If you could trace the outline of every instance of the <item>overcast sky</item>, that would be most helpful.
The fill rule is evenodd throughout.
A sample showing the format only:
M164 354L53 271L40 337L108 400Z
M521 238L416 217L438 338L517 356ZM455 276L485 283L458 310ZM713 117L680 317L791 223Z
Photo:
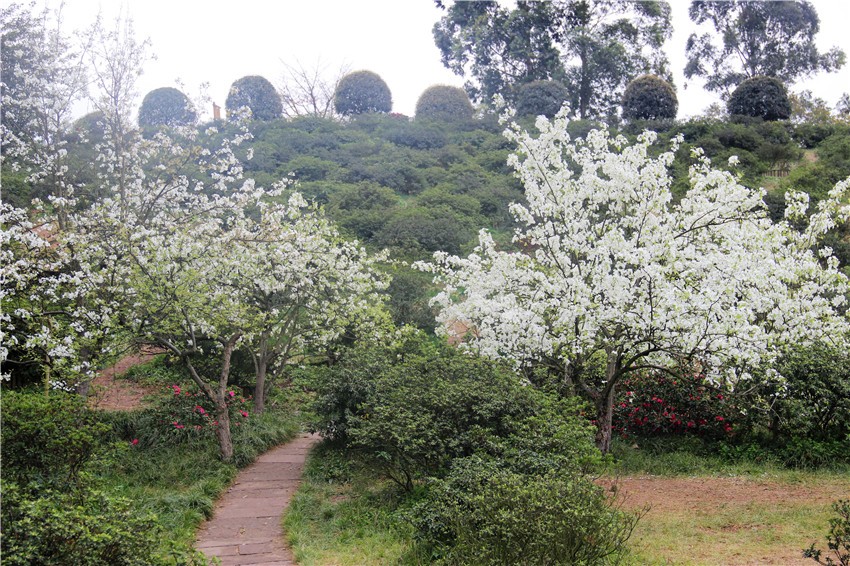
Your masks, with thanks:
M299 62L306 68L315 68L320 62L330 75L345 65L350 70L368 69L381 75L393 93L394 111L413 116L416 102L423 90L434 84L462 85L464 80L443 67L430 30L443 12L430 0L243 0L220 3L196 0L66 0L64 14L67 28L84 28L101 11L108 22L121 11L132 16L139 39L150 38L156 59L147 63L138 87L140 97L156 87L175 86L179 78L188 94L195 95L201 83L209 83L209 94L222 108L231 83L244 75L263 75L275 85L280 83L284 73L283 61L292 64ZM680 103L679 118L695 115L719 98L704 92L698 80L686 85L683 75L685 41L694 28L687 16L688 0L672 0L674 35L665 48L672 65ZM850 34L847 30L847 10L842 0L814 0L822 25L816 40L822 51L837 45L850 55ZM794 90L809 89L833 106L843 92L850 91L850 64L838 73L820 75L790 88ZM57 6L59 0L48 0L48 5Z

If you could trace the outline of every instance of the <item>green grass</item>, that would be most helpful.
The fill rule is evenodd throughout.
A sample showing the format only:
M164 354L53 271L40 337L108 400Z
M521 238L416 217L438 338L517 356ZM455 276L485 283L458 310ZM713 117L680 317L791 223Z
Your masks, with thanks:
M306 464L304 481L291 503L283 519L284 528L297 560L303 566L319 565L360 566L387 564L416 564L428 562L416 558L412 527L399 519L395 514L398 497L397 487L341 452L322 444L313 451Z

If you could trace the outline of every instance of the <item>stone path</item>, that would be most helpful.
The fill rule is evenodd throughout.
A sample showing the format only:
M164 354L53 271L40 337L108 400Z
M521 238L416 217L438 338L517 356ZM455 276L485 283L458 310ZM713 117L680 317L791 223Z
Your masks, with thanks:
M293 555L284 543L281 522L282 515L299 484L306 456L311 447L320 439L317 435L302 435L294 440L271 450L261 456L251 465L241 471L223 497L217 502L213 517L202 525L197 536L195 547L209 557L219 557L222 566L256 565L261 566L287 566L296 564Z

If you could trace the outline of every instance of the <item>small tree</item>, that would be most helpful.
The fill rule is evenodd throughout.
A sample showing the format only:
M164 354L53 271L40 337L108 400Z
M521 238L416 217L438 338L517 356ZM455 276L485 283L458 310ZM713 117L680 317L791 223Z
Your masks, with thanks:
M690 169L690 190L679 202L673 203L670 170L679 142L657 158L648 157L656 136L648 131L633 145L600 131L590 131L585 140L571 141L566 119L537 119L537 139L513 126L507 134L520 148L510 159L525 187L526 203L510 207L519 226L513 239L529 252L510 252L499 249L490 235L482 231L478 248L467 259L436 253L434 263L421 266L436 273L436 281L445 288L433 301L440 308L438 332L449 335L461 320L474 331L455 338L466 339L464 346L491 357L509 359L520 365L546 364L562 381L565 390L585 395L596 404L597 444L603 452L610 448L614 393L621 380L632 372L654 368L672 373L684 363L702 366L714 382L731 386L748 379L752 370L775 360L786 346L821 340L846 349L850 333L850 321L845 313L850 284L828 247L818 249L818 239L837 221L850 220L850 206L843 205L850 179L837 184L800 234L785 221L774 225L766 214L761 192L741 187L732 174L713 169L705 158ZM807 194L790 193L785 215L793 219L806 212Z
M625 89L622 102L622 115L625 120L642 120L675 119L678 107L678 102L675 92L669 82L655 75L643 75L630 82Z
M785 87L777 78L761 76L751 78L744 81L733 91L727 103L727 108L730 115L740 115L759 118L769 121L788 119L791 115L791 104Z
M170 87L164 87L150 91L143 99L139 112L138 122L141 127L173 126L194 124L197 119L197 114L190 101L186 95L178 89Z
M429 119L445 121L463 121L470 120L473 115L473 108L468 96L462 88L446 85L433 85L425 90L420 96L416 106L416 119Z
M240 108L246 107L250 109L254 120L267 121L276 120L282 116L282 103L279 95L274 87L268 80L261 76L246 76L239 79L232 84L225 103L227 114L232 119Z
M334 95L334 105L338 113L347 116L368 113L389 113L392 109L392 96L389 88L380 76L373 72L365 70L348 73L338 82Z
M518 88L516 95L516 111L519 116L537 116L542 115L552 119L570 98L568 90L561 82L553 80L539 80L524 84Z

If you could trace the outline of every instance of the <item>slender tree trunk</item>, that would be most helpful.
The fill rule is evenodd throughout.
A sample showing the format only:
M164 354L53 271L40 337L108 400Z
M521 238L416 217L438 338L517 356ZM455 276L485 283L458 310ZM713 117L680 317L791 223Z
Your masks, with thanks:
M224 396L219 396L220 398L216 400L216 419L218 423L216 430L216 436L219 443L220 456L223 462L231 462L233 455L233 443L231 433L231 427L229 409Z
M256 384L254 394L254 414L261 414L264 412L265 402L266 376L268 363L267 355L261 354L255 358Z
M609 352L606 370L606 383L597 401L597 424L596 443L598 448L603 454L607 454L610 450L612 437L613 415L613 409L616 387L616 383L620 376L620 361L617 352Z

